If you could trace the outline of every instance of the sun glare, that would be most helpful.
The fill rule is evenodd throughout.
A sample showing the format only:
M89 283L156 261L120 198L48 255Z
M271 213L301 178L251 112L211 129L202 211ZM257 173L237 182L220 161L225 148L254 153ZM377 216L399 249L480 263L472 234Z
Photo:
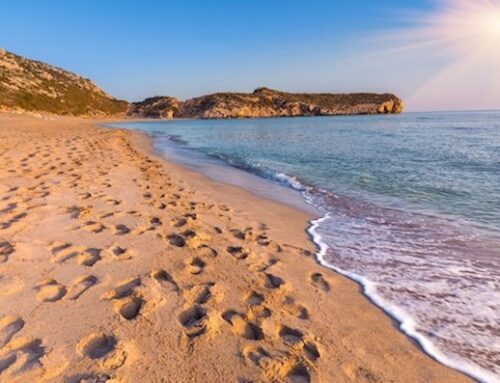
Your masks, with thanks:
M494 9L480 10L475 18L475 23L471 29L473 30L477 29L478 37L492 43L492 45L495 45L497 49L500 49L500 5L498 9Z
M497 39L497 42L500 46L500 12L496 12L495 14L490 15L486 15L483 20L484 24L483 32L486 33L492 33L492 37L496 39Z
M490 53L500 52L500 0L490 1L482 0L456 0L443 2L436 12L428 14L416 20L417 26L415 32L422 37L430 38L429 42L441 43L446 42L453 44L455 48L463 50L463 53L470 53L479 49L492 50Z
M425 107L437 100L441 103L448 102L450 108L481 107L486 104L488 108L500 108L500 45L500 0L444 0L437 2L433 10L404 18L408 27L385 34L382 44L386 49L378 52L386 57L392 55L398 58L408 58L412 66L418 65L415 60L423 60L426 66L431 60L436 63L434 72L429 72L427 81L423 82L410 98L417 100L416 103Z

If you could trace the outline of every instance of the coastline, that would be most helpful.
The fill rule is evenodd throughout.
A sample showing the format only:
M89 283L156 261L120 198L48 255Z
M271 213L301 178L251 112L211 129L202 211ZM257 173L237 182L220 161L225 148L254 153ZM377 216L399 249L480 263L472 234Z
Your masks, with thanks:
M10 364L0 374L0 382L7 373L11 381L21 381L29 376L45 381L60 379L71 370L74 382L86 378L85 374L107 374L118 382L134 381L146 370L152 382L164 377L174 380L306 381L362 381L463 382L471 380L460 373L437 363L397 329L393 321L363 295L358 284L319 264L313 255L317 250L307 234L312 215L282 204L259 197L239 188L215 182L200 174L164 159L155 153L150 140L140 133L96 127L104 122L54 117L54 121L42 121L29 117L11 117L0 114L1 149L11 157L9 163L2 163L1 181L10 187L0 190L4 198L1 208L11 201L32 206L35 217L28 214L0 232L1 240L16 244L8 260L0 265L2 271L15 274L27 284L20 287L11 280L0 280L0 285L7 293L0 296L8 310L4 315L17 316L30 325L18 330L34 333L48 351L35 360L39 368L13 370ZM114 244L133 249L132 259L115 263L111 258L96 262L91 271L99 282L84 292L85 303L75 300L38 301L34 296L43 289L28 284L38 284L33 275L21 269L34 255L29 239L37 238L36 247L46 247L57 228L64 235L68 227L82 226L91 221L106 227L99 233L74 234L81 244L88 241L88 247ZM108 289L118 291L117 282L140 277L137 289L126 296L141 299L138 316L128 320L118 317L114 309L122 298L101 299ZM24 200L10 189L28 185L22 178L31 177L23 163L29 163L29 155L45 148L49 166L56 166L55 170L39 171L44 184L35 182L37 190L23 189ZM94 325L114 336L115 343L109 353L95 358L89 357L83 339ZM63 141L71 143L89 162L67 169L60 147ZM151 269L160 267L166 270L176 282L177 288L167 294L156 286ZM78 201L79 193L72 200L67 194L84 192L90 187L92 195L79 203L86 215L84 222L69 216L65 209ZM50 316L65 314L74 309L73 321L83 311L89 313L77 328L50 323ZM70 265L70 260L62 262L56 283L62 283L65 273L75 276L85 267ZM117 156L104 176L93 170L111 154ZM45 258L39 260L45 277L59 272ZM188 223L178 227L168 221L193 212L197 219L181 218ZM167 237L173 233L184 238L186 245L179 248ZM51 184L51 179L69 177L73 172L78 176L66 183ZM192 328L198 320L202 322L203 333L186 335ZM130 231L123 234L110 233L123 221ZM159 218L161 225L151 224L154 229L144 226L146 217ZM10 355L15 332L0 352ZM228 252L229 247L245 249L246 258ZM216 258L200 252L207 247L217 250ZM201 259L204 265L187 263L192 257ZM169 201L162 210L157 207L167 195ZM264 236L263 244L255 243L257 233ZM35 308L39 314L30 319L26 315ZM33 194L43 190L52 194L42 197ZM193 266L202 267L200 273L192 274ZM60 365L57 371L48 369L49 364ZM20 142L16 132L26 139L34 142ZM37 172L36 163L31 163L30 172ZM179 368L171 372L171 363L176 363ZM4 172L14 169L15 178ZM195 292L198 288L205 292L202 297ZM47 318L39 313L53 311ZM103 216L111 213L118 221ZM106 200L121 201L116 206ZM17 143L13 151L7 145ZM70 188L76 182L77 192Z
M317 231L322 221L326 219L325 215L314 206L309 199L306 191L307 187L296 180L271 177L267 174L252 173L252 169L233 165L232 161L224 161L215 156L204 155L191 148L185 146L185 142L176 143L176 135L171 138L172 144L159 143L155 141L157 134L133 128L133 124L126 128L141 135L145 135L150 142L151 150L163 159L202 174L213 182L233 185L243 189L252 194L265 199L270 199L281 204L307 212L310 216L307 231L311 240L317 247L315 255L319 264L328 269L336 272L359 285L360 291L366 298L394 321L394 326L417 344L420 349L432 358L444 365L461 372L467 376L478 381L495 382L497 378L493 373L472 363L449 356L433 343L431 336L424 336L423 332L414 318L401 307L389 301L376 291L376 284L362 275L347 271L328 261L325 257L329 246ZM261 183L267 187L281 189L281 193L263 193L261 189L251 186L253 182ZM299 194L303 206L295 200L285 195L289 193ZM112 128L123 128L120 123L116 125L110 124ZM208 167L204 162L209 162ZM232 181L233 176L237 181ZM246 178L245 182L240 180Z

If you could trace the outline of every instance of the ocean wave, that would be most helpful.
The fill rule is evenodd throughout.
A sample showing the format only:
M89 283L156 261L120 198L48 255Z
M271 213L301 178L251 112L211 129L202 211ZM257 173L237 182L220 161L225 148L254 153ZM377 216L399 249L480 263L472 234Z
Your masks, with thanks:
M441 336L448 336L449 334L435 333L429 324L438 317L434 311L430 310L423 305L421 310L414 308L419 306L418 300L401 302L402 295L398 298L388 285L395 282L394 278L386 284L376 281L360 272L353 271L356 267L349 268L349 260L339 260L344 250L321 233L329 230L339 216L329 211L322 217L312 221L308 231L313 241L319 247L316 256L319 263L359 283L363 287L363 292L372 302L397 321L401 330L407 335L416 340L423 350L439 362L464 373L481 382L495 383L500 382L500 378L494 366L498 360L491 360L488 367L481 366L454 352L443 348ZM456 313L445 313L453 323L454 319L457 326L461 325L461 315L469 315L480 306L489 302L495 302L494 297L487 295L479 296L470 291L465 295L472 294L462 297L464 306L469 305L471 301L476 300L476 304L469 308L465 307L456 307ZM469 343L467 352L476 353L476 357L482 357L482 339L484 335L492 342L494 335L481 334L472 332L465 335ZM451 262L447 265L443 262L434 264L425 271L425 261L415 267L424 274L428 273L427 277L432 273L433 269L438 270L441 266L445 267L458 278L462 276L464 267L453 271L452 266L460 267L459 262ZM383 269L387 267L384 263L390 257L377 259L364 258L366 274L370 274L367 269L371 267L371 272L381 274L381 280L385 279ZM358 237L361 222L352 225L357 227L358 232L350 234L357 238L348 244L342 243L361 252L364 246L369 246L368 242L375 240L373 236L368 235L363 240ZM409 277L402 273L395 289L406 289L410 290L415 286L404 279ZM489 317L485 313L483 320L477 320L483 323L494 323L498 319L492 310ZM371 222L383 226L387 229L387 220L367 217L366 222ZM489 268L478 270L469 270L468 277L472 279L474 275L482 275ZM323 201L318 203L318 199L314 200L314 196L308 196L308 200L325 211L325 205ZM421 294L433 287L422 282L419 287ZM496 347L490 342L492 358ZM463 329L455 328L459 334L464 335ZM343 204L342 198L335 196L339 203ZM373 227L365 229L373 234ZM411 305L414 310L403 309ZM357 264L359 268L363 269L363 264ZM366 211L367 216L374 213ZM394 273L397 269L385 273ZM409 250L402 248L402 253ZM403 263L409 259L401 259ZM399 261L393 259L390 263ZM476 340L470 338L473 334ZM440 289L433 292L438 294ZM432 290L426 293L433 294ZM347 209L353 209L352 205ZM407 268L411 266L403 265Z
M288 186L295 190L302 192L306 191L311 190L311 187L309 187L304 184L298 180L299 179L293 176L290 176L284 173L273 173L273 174L272 178L277 181L286 186Z

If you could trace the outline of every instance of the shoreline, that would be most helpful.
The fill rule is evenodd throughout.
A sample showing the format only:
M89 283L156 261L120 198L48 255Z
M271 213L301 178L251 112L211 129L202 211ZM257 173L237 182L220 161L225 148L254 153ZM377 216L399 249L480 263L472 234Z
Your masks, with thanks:
M292 204L274 198L275 203L286 205L294 209L298 209L308 213L311 216L308 218L306 232L308 233L310 240L316 248L315 256L318 264L326 269L334 272L359 286L360 293L378 309L379 309L394 322L394 328L406 336L412 342L424 353L442 365L449 367L474 379L480 379L479 377L484 371L475 372L475 367L471 365L466 368L461 367L459 362L455 362L449 359L433 346L427 338L423 337L407 327L412 325L413 320L400 312L390 305L380 302L381 298L370 292L371 288L369 284L363 281L363 277L342 270L328 263L322 258L322 254L327 246L315 231L317 224L325 218L319 211L316 211L317 215L311 211L307 212ZM167 159L153 146L154 139L145 132L141 132L136 130L131 130L143 140L147 140L146 150L158 156L161 160L169 162L187 170L192 171L208 179L212 182L226 184L226 182L214 179L207 174L187 166L174 160ZM254 195L256 194L243 186L236 186L237 188L242 189ZM244 169L234 168L238 171L244 172L251 176L255 174L245 171ZM292 190L302 195L302 193L290 187L279 185L284 188ZM258 198L269 199L273 199L262 195L257 195ZM262 178L267 182L273 184L273 180L266 179ZM311 209L316 209L305 200L304 201L307 205L311 206ZM118 129L109 126L103 125L104 128ZM227 163L226 166L231 167Z
M358 284L319 264L314 255L316 250L307 233L311 215L273 201L269 201L236 187L215 182L200 174L157 156L149 139L144 135L96 126L103 121L85 121L69 118L57 118L53 121L38 121L29 117L6 118L0 113L0 131L4 152L14 159L0 169L15 169L16 179L1 171L2 181L22 183L21 178L30 176L21 162L37 144L19 141L10 125L23 135L48 146L47 161L58 165L61 175L49 173L41 176L52 196L44 197L43 214L32 220L23 218L22 227L16 222L0 233L2 239L16 244L15 250L0 267L23 276L22 260L31 257L29 238L49 239L57 227L63 235L72 219L61 213L51 218L46 213L58 211L65 205L73 183L50 186L51 181L75 172L80 178L76 182L92 190L92 210L113 213L115 218L96 218L106 229L95 239L92 235L75 233L80 242L90 242L95 246L121 241L134 250L132 259L115 264L111 259L97 262L96 267L106 262L106 267L93 272L100 283L85 293L86 305L62 299L49 303L51 314L32 296L36 291L0 295L17 312L5 314L19 316L31 310L34 303L49 317L24 318L30 325L25 331L41 332L42 344L50 344L49 352L37 361L46 368L29 370L33 377L48 379L46 366L59 361L64 359L74 372L101 371L119 382L133 381L139 372L147 371L152 382L168 375L172 379L248 379L258 381L284 381L296 379L303 381L363 381L466 382L469 378L436 362L395 327L392 319L363 295ZM126 321L116 317L113 306L98 298L104 291L131 274L142 276L138 286L130 296L141 300L138 316ZM113 331L116 345L105 357L74 356L76 344L82 345L81 339L96 322L106 332ZM152 263L169 270L180 290L159 298L147 271ZM196 212L197 218L187 226L193 234L182 231L187 246L178 249L169 242L168 233L179 230L165 221L178 215L177 211ZM71 142L86 161L81 162L80 168L66 169L56 153L61 137ZM92 314L74 329L66 327L58 329L49 316L63 314L70 308L76 312L91 310ZM201 316L205 332L192 336L183 334L183 324L190 324L192 313ZM191 286L208 286L209 298L206 302L191 305L187 301L194 294ZM199 274L184 271L186 255L201 259L205 265L187 264L202 269ZM147 214L158 216L162 223L150 230L140 229ZM121 221L132 230L115 238L107 230ZM174 197L165 212L149 199L157 199L160 204L162 194ZM241 246L248 252L245 258L230 257L226 251ZM216 259L196 254L207 244L218 253ZM65 260L57 280L58 284L70 270ZM98 198L104 191L107 198L121 202L116 207ZM266 245L254 243L253 234L261 231ZM11 200L18 198L12 188L0 191ZM106 174L93 173L92 166L106 166ZM112 154L115 158L111 166L100 162ZM129 215L122 205L141 208ZM0 380L13 369L8 366L0 375ZM178 363L178 371L168 371L172 363ZM16 143L14 151L7 149L7 143ZM88 305L95 300L101 312ZM96 159L90 157L80 148L86 148ZM35 283L33 276L26 276L26 281ZM123 362L116 362L120 355L126 355ZM111 186L96 186L102 177L102 182ZM160 345L151 336L161 336ZM142 187L144 197L134 190ZM165 354L164 347L176 350ZM151 325L162 327L152 332ZM40 228L42 221L50 230ZM139 180L137 186L129 181L135 179ZM158 371L148 369L154 363ZM58 273L51 263L51 273ZM29 168L36 172L36 163ZM168 249L168 258L161 255ZM79 142L88 139L86 146Z
M394 321L394 327L418 346L422 352L443 365L451 368L479 381L494 381L495 377L488 370L479 369L474 365L448 357L432 343L430 339L417 332L414 319L398 307L390 303L374 291L374 282L367 281L365 277L351 272L346 271L327 262L324 257L326 251L329 247L319 234L315 232L320 222L326 218L322 213L309 203L301 191L288 184L284 185L272 179L265 178L244 169L234 167L230 164L220 160L222 164L220 171L224 171L228 168L245 174L250 178L257 178L269 184L269 186L276 185L284 189L300 194L305 203L311 209L305 209L286 199L275 198L254 191L243 182L236 184L230 182L228 183L260 197L309 213L308 226L306 230L311 240L317 248L315 254L318 264L337 273L358 285L361 294L386 315ZM185 161L183 157L197 154L196 150L190 148L188 153L177 156L172 152L176 150L174 145L162 152L154 144L154 137L147 133L130 128L134 133L144 137L149 143L150 150L159 156L162 160L167 161L200 174L213 182L227 184L224 176L215 178L211 173L205 169L197 170L195 166ZM120 129L124 128L103 125L105 128ZM195 159L193 163L205 160L201 157ZM212 160L208 156L206 160Z

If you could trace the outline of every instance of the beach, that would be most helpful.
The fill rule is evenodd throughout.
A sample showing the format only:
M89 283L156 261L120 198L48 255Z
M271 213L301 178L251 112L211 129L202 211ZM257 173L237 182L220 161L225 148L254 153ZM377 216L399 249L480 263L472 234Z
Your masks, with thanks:
M318 264L315 255L317 250L307 233L312 214L255 195L233 186L220 183L157 156L147 135L99 126L105 121L52 116L48 119L0 112L0 382L438 382L470 382L468 377L436 362L398 329L398 325L365 297L358 284Z

